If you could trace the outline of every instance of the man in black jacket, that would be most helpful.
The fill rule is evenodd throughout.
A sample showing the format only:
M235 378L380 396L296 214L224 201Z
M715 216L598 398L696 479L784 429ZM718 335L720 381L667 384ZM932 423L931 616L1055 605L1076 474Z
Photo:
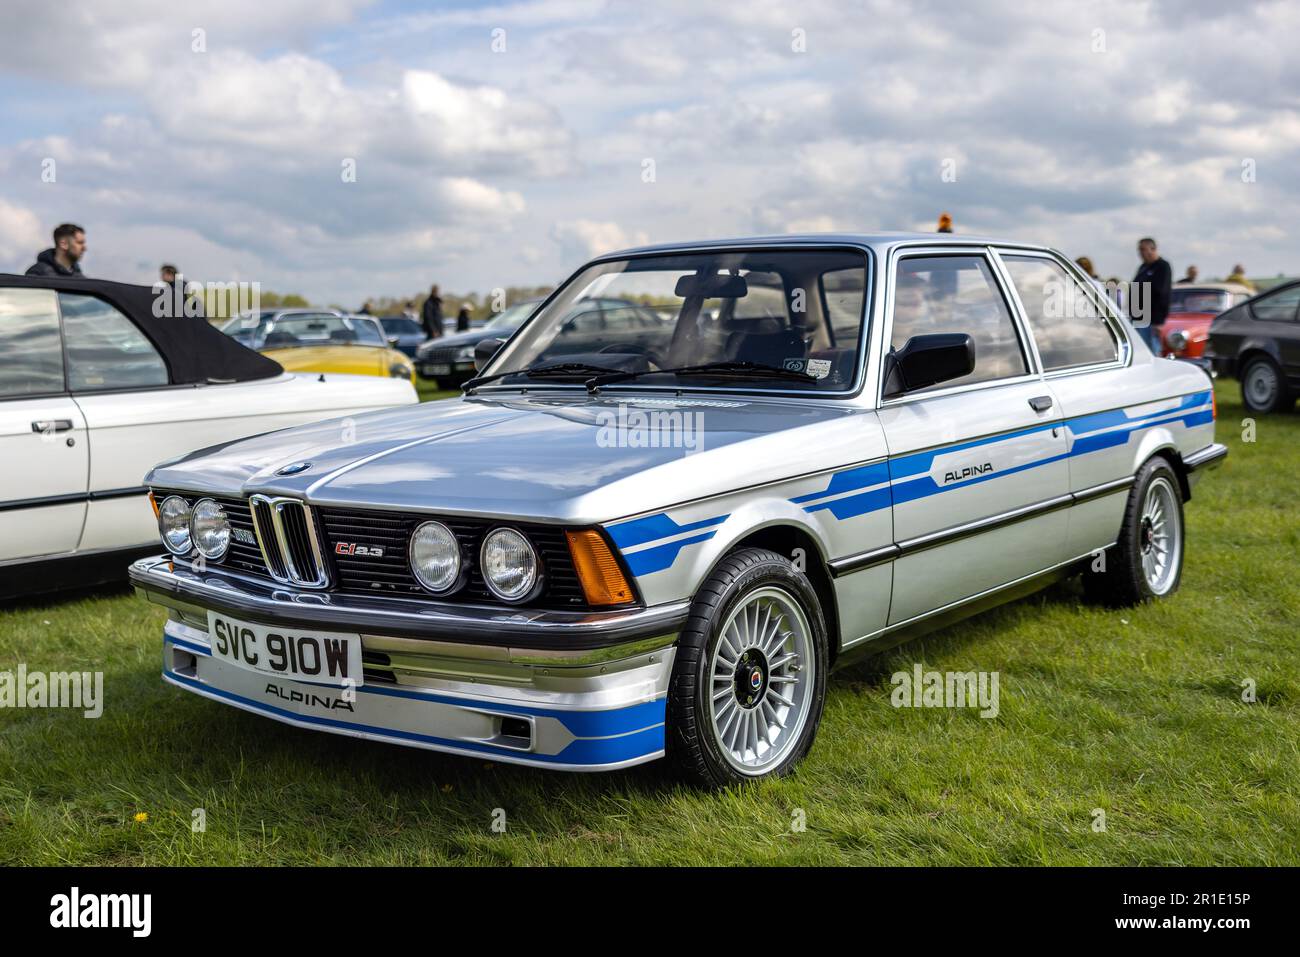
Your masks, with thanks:
M26 275L39 276L82 276L79 261L84 255L86 250L85 232L81 227L70 223L64 223L55 228L53 232L54 246L38 254L36 262L26 270Z
M1147 237L1139 240L1138 251L1142 264L1135 274L1133 282L1136 287L1129 298L1130 313L1139 334L1155 354L1159 354L1161 337L1160 328L1164 323L1169 311L1172 282L1172 269L1169 263L1158 255L1156 240Z
M429 338L440 338L444 332L443 322L442 301L438 284L433 284L430 294L424 303L421 310L421 323Z

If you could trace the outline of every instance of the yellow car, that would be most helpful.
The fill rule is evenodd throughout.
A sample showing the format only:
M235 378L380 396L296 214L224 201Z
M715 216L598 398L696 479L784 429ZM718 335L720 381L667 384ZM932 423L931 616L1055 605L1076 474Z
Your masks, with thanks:
M415 369L410 359L391 346L378 320L369 316L347 316L319 310L267 310L254 317L236 317L223 327L223 331L250 347L277 361L285 370L299 372L327 372L404 378L415 384Z

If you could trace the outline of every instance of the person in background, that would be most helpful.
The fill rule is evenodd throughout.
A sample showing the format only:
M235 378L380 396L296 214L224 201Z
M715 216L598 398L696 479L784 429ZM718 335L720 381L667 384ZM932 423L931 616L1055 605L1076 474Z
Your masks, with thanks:
M1172 270L1170 264L1158 255L1156 240L1144 236L1138 243L1138 253L1142 261L1133 279L1134 284L1144 284L1144 288L1130 300L1130 317L1134 322L1139 335L1148 345L1154 353L1158 353L1160 338L1160 328L1164 323L1169 311L1172 282ZM1143 315L1132 315L1132 307L1139 303L1144 304Z
M421 309L421 323L427 335L431 338L438 338L442 336L444 331L443 324L442 301L438 284L433 284L430 293Z
M1188 265L1185 276L1179 280L1179 284L1184 284L1195 283L1199 274L1198 267L1194 265Z
M457 314L456 327L456 332L467 332L470 328L470 308L466 305L462 304Z
M357 313L360 315L372 315L372 303L367 299Z
M159 274L160 282L165 285L171 287L167 294L172 300L173 314L203 317L205 308L202 296L198 294L191 295L183 276L175 265L168 263L160 265Z
M414 300L408 300L405 305L403 311L403 316L408 319L415 321L419 321L419 316L416 310Z
M1086 256L1081 256L1076 258L1075 262L1091 280L1098 281L1098 276L1090 258Z
M937 233L953 233L953 224L951 216L946 212L939 215Z
M1252 282L1246 278L1243 264L1235 264L1232 272L1225 280L1226 283L1234 283L1239 284L1254 292L1255 287Z
M39 276L81 276L82 272L79 263L86 251L85 232L81 227L70 223L62 223L53 230L54 246L38 254L35 263L26 270L26 275Z

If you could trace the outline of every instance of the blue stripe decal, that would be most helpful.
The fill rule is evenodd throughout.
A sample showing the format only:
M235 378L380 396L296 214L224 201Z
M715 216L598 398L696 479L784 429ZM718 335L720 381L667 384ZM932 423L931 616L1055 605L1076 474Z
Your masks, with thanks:
M681 549L689 545L701 543L715 537L715 530L703 534L686 538L632 553L624 553L624 558L632 574L638 577L667 569L674 563Z
M707 528L721 524L729 515L725 514L680 526L665 512L643 518L608 526L607 530L616 545L621 549L626 549L690 531Z
M303 714L255 701L164 669L164 675L180 684L243 705L262 713L327 728L332 727L361 733L376 734L392 738L491 755L504 756L539 763L556 763L590 765L612 764L655 753L664 749L664 728L662 724L631 733L608 738L578 738L556 755L544 755L504 749L487 745L407 731Z
M575 737L606 737L625 734L645 729L665 720L666 699L643 702L622 708L587 711L560 710L492 702L480 699L372 685L360 685L354 690L361 693L440 703L465 708L556 719ZM256 672L269 680L291 681L297 684L338 691L339 687ZM164 641L180 645L178 639L164 633Z
M1047 422L1022 429L854 467L833 474L825 489L796 496L788 501L802 506L806 512L828 511L838 520L845 520L957 488L963 488L1092 452L1125 445L1135 433L1163 424L1178 422L1189 428L1214 422L1209 390L1182 397L1176 407L1133 417L1124 407L1057 422ZM724 515L680 525L665 512L606 527L612 539L621 550L632 574L639 577L671 568L683 547L707 541L716 535L716 528L730 516ZM1045 432L1063 426L1067 431L1067 451L940 487L929 474L937 457ZM687 532L711 529L696 535L630 553L626 550Z
M835 475L825 490L790 498L793 504L803 504L806 512L828 510L840 521L953 489L966 487L1077 456L1126 444L1135 433L1160 425L1178 422L1189 428L1213 423L1210 391L1183 396L1179 406L1131 418L1123 408L1067 420L1063 423L1047 423L1024 429L903 456L870 466L860 466ZM1062 424L1069 431L1068 451L959 482L938 486L929 474L936 457L1042 432ZM831 501L825 499L853 488L890 481L889 487ZM888 474L883 477L876 470L887 466ZM850 476L842 483L841 476Z

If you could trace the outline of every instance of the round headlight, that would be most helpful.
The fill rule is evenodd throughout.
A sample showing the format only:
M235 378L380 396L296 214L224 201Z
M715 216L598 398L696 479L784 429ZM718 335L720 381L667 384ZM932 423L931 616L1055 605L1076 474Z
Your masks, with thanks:
M507 528L498 528L485 537L481 549L481 569L485 582L494 595L506 602L517 602L525 600L533 594L540 575L538 556L529 541L517 531Z
M177 555L185 555L191 550L190 508L187 502L179 496L172 495L165 498L159 509L159 525L161 537L168 550Z
M1179 330L1170 333L1167 338L1167 343L1170 348L1176 351L1181 351L1187 346L1187 336L1183 331Z
M412 371L412 366L406 363L395 362L389 366L389 375L393 378L410 378Z
M229 545L231 536L231 528L227 517L222 506L212 499L203 499L196 503L192 511L190 526L194 547L201 555L210 560L218 560L225 555Z
M475 346L465 346L458 351L455 356L455 361L460 362L470 362L474 361L475 355Z
M426 522L418 527L413 534L409 549L409 559L412 572L423 587L435 594L445 594L455 588L460 579L461 559L459 543L453 533L444 525L438 522Z

